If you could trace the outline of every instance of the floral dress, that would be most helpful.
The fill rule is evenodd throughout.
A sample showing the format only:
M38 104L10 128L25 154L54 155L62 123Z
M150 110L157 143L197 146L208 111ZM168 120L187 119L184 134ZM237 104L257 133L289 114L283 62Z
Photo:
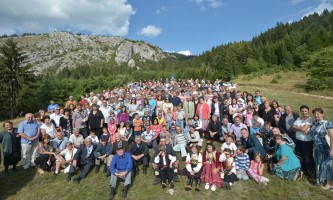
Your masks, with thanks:
M333 158L330 158L330 148L325 138L325 137L328 133L327 130L329 129L333 129L333 123L329 121L325 120L322 120L318 122L313 123L315 124L310 128L310 133L313 138L314 142L314 155L316 171L316 180L318 185L320 185L324 184L326 180L333 180Z

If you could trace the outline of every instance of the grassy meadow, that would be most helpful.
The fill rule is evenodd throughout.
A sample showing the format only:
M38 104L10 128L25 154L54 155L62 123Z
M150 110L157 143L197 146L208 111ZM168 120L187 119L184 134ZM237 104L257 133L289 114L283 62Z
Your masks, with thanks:
M245 182L241 181L235 183L231 190L218 189L216 192L206 191L202 188L201 192L191 191L185 191L186 177L180 176L181 183L175 183L174 194L169 194L168 189L163 189L158 185L151 185L154 178L152 169L148 169L148 175L141 174L134 178L133 187L130 188L127 199L133 200L164 199L189 199L193 200L202 199L303 199L332 199L333 192L323 190L315 185L313 180L309 180L305 177L299 181L295 182L282 180L274 176L269 175L265 172L265 176L271 180L267 185L259 185L251 180ZM34 168L24 172L20 164L17 172L14 173L10 170L9 176L4 176L4 167L0 164L0 199L64 199L108 199L109 195L109 187L110 177L106 178L102 173L95 174L94 169L88 174L87 178L81 181L79 185L70 182L66 182L66 175L61 174L56 177L51 173L46 173L42 175L38 174ZM239 90L254 93L255 89L260 89L263 95L267 96L269 100L275 99L282 105L289 103L297 110L300 105L305 104L312 108L319 107L323 108L329 120L333 120L333 100L307 96L299 94L303 92L298 86L305 83L306 77L304 73L289 72L291 73L280 73L276 83L269 83L278 75L262 76L247 81L244 76L232 81L238 83ZM117 190L117 194L115 199L121 199L121 191L124 183L120 183L120 187ZM333 92L326 91L325 94L317 93L318 95L333 96ZM21 119L14 119L15 128ZM221 144L216 144L217 148L220 148ZM180 167L184 167L184 162Z

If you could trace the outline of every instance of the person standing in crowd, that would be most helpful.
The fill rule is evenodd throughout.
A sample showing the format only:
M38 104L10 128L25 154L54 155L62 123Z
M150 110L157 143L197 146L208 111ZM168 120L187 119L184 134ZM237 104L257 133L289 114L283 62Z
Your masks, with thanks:
M18 133L16 128L13 128L13 123L10 121L5 121L3 124L4 132L3 130L0 134L0 143L2 143L2 149L4 157L4 161L5 173L6 176L9 172L9 166L13 164L13 171L16 171L16 167L17 163L21 160L21 150L20 139L21 139ZM0 153L0 162L1 160L1 151Z
M65 108L69 109L71 104L72 106L73 104L75 110L77 106L77 101L73 100L73 96L69 96L69 100L66 102L65 107Z
M170 97L170 101L173 105L174 106L178 107L182 102L178 95L180 93L176 91L172 91L172 95Z
M198 103L196 113L199 118L202 122L202 127L204 131L206 130L210 117L210 109L208 104L206 103L205 102L203 97L200 97L199 100L199 105Z
M108 122L110 117L111 111L112 110L111 107L108 106L107 101L106 99L103 99L102 104L99 109L102 113L104 117L103 126L103 127L107 127Z
M86 110L85 111L80 103L77 107L77 111L73 113L72 118L73 131L76 127L78 129L80 134L85 138L88 137L87 123L88 119L88 114Z
M297 118L295 122L294 121L293 129L296 133L296 138L295 142L296 146L296 152L301 159L301 164L303 172L304 170L305 175L312 177L310 178L315 178L315 170L313 154L313 139L309 133L309 131L314 122L313 120L309 115L309 107L305 105L300 106L301 117Z
M191 100L191 96L186 96L186 101L183 102L183 110L184 108L186 122L189 120L187 119L192 119L194 116L195 112L194 108L195 110L194 104Z
M125 180L124 187L122 194L122 198L126 198L127 196L128 191L131 184L132 171L133 163L130 152L125 152L125 151L122 146L118 146L116 150L116 154L113 158L110 165L111 178L110 183L110 200L113 200L115 196L115 191L117 184L118 179Z
M47 111L52 114L55 110L55 109L59 107L60 106L53 101L55 100L50 100L50 104L48 106Z
M63 132L65 136L69 138L72 133L73 133L72 128L73 127L72 124L72 116L70 114L70 110L66 109L64 109L64 114L60 119L60 127L59 127L62 132Z
M62 116L62 114L60 112L60 107L56 107L54 110L54 111L50 116L51 121L54 125L56 129L57 128L60 126L60 119Z
M324 119L324 112L322 108L315 108L312 112L313 116L314 114L315 121L314 125L310 128L310 134L314 140L314 155L316 171L316 181L318 185L325 185L321 188L328 190L333 188L332 184L333 176L333 163L332 165L333 157L333 123L329 121Z
M219 121L221 121L223 116L223 103L219 101L218 97L213 97L213 101L211 107L211 116L215 115L217 116Z
M281 133L286 134L294 141L296 140L296 134L294 130L293 129L294 122L299 118L299 115L297 113L293 112L292 107L289 105L285 105L284 108L285 113L281 115L280 120L279 118L278 128L280 129Z
M260 117L265 121L269 121L271 123L272 127L277 127L276 122L278 118L277 118L278 116L275 109L271 107L270 102L266 100L265 100L263 104L264 106L265 107L261 110L261 114Z
M23 162L22 160L23 169L28 169L28 168L36 166L34 162L38 144L39 139L39 135L38 133L39 127L37 123L33 118L33 117L32 113L27 113L25 116L25 120L21 122L20 123L18 127L18 132L21 138L21 146L22 150Z
M42 121L43 123L40 128L41 135L44 136L47 134L48 135L50 135L51 139L54 139L56 137L55 133L56 135L56 130L54 126L50 121L50 117L49 116L45 116Z
M103 114L98 108L97 104L93 104L92 106L92 110L89 114L88 119L88 126L90 131L93 130L98 138L100 138L101 132L102 127L103 129L104 122L104 118Z

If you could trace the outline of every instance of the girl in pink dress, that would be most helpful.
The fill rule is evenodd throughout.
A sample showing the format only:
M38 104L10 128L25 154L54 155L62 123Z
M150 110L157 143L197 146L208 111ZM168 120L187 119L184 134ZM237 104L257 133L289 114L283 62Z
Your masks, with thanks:
M110 136L109 141L112 145L115 141L115 137L117 130L117 125L112 117L111 119L110 117L108 124L108 129Z
M260 153L256 153L254 157L254 160L251 161L250 168L248 171L248 173L252 179L253 178L257 183L262 183L266 185L269 180L269 179L262 176L264 169L264 163L263 165L261 155Z

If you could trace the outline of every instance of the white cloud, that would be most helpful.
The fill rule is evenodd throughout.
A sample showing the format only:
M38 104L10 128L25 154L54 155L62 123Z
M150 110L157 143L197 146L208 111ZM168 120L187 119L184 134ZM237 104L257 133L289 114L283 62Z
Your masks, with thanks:
M291 0L291 3L294 5L296 5L302 2L304 0Z
M331 0L320 0L320 2L318 6L313 8L313 9L304 15L305 16L311 15L312 14L316 12L316 13L321 14L326 8L329 11L333 10L333 5Z
M186 56L190 56L191 54L192 53L188 50L183 50L185 51L180 51L176 53L181 54Z
M161 34L162 33L162 29L153 25L149 25L141 29L138 33L138 34L149 37L155 37Z
M113 35L124 36L128 34L130 16L135 14L135 12L130 4L125 0L41 0L11 0L9 1L0 1L0 34L5 34L29 32L40 33L51 32L55 30L66 30L74 32L84 32L93 34L108 35Z
M158 15L162 13L162 12L166 12L169 10L167 8L163 7L159 8L161 9L157 9L156 14Z
M191 2L195 2L196 4L201 5L201 7L204 11L206 8L206 6L213 8L217 8L223 5L222 1L220 0L190 0Z

